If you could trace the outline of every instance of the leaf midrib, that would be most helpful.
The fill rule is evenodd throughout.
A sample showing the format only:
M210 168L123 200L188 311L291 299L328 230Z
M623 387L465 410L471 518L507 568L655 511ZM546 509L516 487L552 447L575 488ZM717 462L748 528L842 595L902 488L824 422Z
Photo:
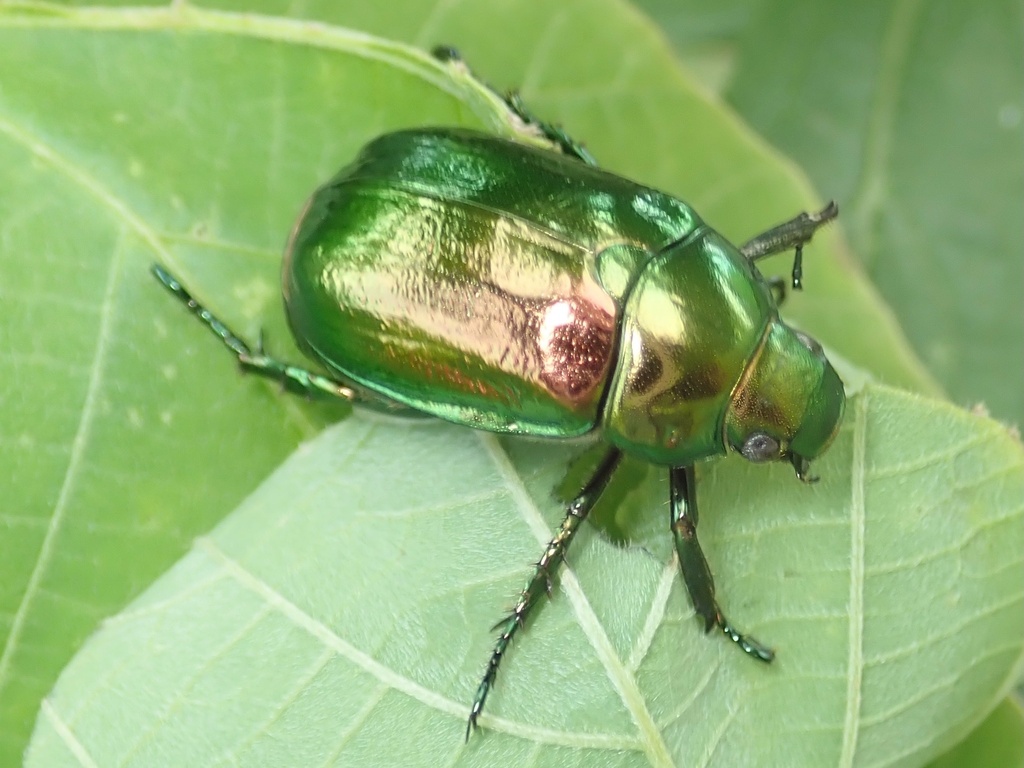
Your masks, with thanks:
M192 30L283 42L344 52L384 63L416 77L436 88L455 97L464 97L465 93L446 66L425 52L411 46L331 24L264 14L224 11L198 7L183 3L174 3L161 7L110 8L106 7L69 7L56 3L13 0L0 9L0 28L71 29L156 31L171 30ZM483 97L499 106L498 96L481 91Z

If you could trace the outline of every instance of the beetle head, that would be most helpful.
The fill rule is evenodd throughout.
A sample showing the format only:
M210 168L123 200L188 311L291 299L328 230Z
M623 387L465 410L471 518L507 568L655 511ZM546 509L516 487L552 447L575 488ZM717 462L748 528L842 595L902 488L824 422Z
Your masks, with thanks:
M842 419L845 403L843 384L816 341L776 319L769 326L763 344L749 363L740 381L732 392L724 426L726 442L751 462L786 460L791 462L801 480L811 482L815 479L808 475L809 461L822 453L835 437Z

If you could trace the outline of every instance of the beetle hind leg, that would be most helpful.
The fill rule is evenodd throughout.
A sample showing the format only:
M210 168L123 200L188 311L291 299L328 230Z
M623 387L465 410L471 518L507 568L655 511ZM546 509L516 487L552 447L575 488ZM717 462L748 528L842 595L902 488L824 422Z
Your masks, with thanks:
M697 614L703 619L706 633L717 626L731 640L749 655L763 662L771 662L774 658L774 652L754 639L739 632L727 621L716 600L713 577L696 535L697 523L696 486L693 466L674 468L670 469L670 493L671 527L683 578Z
M495 680L498 668L515 634L524 626L529 614L543 595L549 594L553 575L565 558L565 554L580 525L592 509L603 492L623 456L618 449L612 448L604 456L594 473L577 496L568 505L566 514L558 531L549 543L535 566L533 575L522 591L516 604L509 614L495 625L494 629L500 631L485 672L476 692L467 723L466 739L476 726L488 695Z
M294 366L270 357L263 352L262 333L254 350L206 308L193 298L186 288L170 273L160 265L154 265L152 271L159 281L177 298L233 352L244 370L278 381L287 389L310 395L324 395L352 402L358 398L356 392L345 383L300 367Z
M512 91L502 97L513 113L526 124L535 128L547 139L557 146L564 154L574 157L588 165L597 166L597 161L593 156L582 144L571 137L559 126L544 122L539 119L528 109L517 91Z
M559 126L544 122L535 116L524 103L517 91L502 93L478 77L468 68L457 49L446 45L437 45L430 51L434 57L440 61L462 67L481 85L499 97L522 123L536 131L565 154L575 158L588 165L597 166L597 161L583 145L571 137Z

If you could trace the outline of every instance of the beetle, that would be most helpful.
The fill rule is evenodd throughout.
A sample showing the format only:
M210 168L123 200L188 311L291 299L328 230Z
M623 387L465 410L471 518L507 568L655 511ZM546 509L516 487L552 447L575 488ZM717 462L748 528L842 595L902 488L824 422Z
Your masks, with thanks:
M283 297L289 324L300 349L330 375L285 363L251 347L197 302L175 277L156 264L154 274L231 349L244 369L280 381L292 389L394 410L412 410L480 430L561 439L597 432L606 447L594 473L572 501L511 612L495 626L499 634L470 708L466 736L475 728L508 646L549 586L575 534L605 489L625 453L669 470L670 526L684 584L707 633L715 627L751 657L769 663L775 652L734 627L718 606L711 572L697 539L695 463L736 451L751 462L789 461L801 481L812 482L808 463L827 449L839 429L845 405L844 385L816 341L779 319L785 284L763 278L753 262L771 254L793 250L792 288L801 288L803 247L821 226L839 214L834 202L815 214L804 213L736 247L709 226L685 201L600 169L588 151L559 128L539 121L513 93L502 97L516 120L551 144L547 148L460 128L419 128L380 135L309 199L290 235L283 260ZM464 66L453 50L439 47L434 54L454 66Z

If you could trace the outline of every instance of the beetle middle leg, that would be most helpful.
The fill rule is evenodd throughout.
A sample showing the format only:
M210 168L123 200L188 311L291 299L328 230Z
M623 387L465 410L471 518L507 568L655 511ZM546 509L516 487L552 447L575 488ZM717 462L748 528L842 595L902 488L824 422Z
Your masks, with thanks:
M499 665L515 634L522 627L541 596L549 592L553 575L564 559L566 552L580 525L590 512L607 486L622 457L621 451L612 447L605 454L594 473L577 496L568 505L566 514L557 533L547 546L535 567L534 574L522 591L516 604L509 614L493 628L501 630L485 672L476 692L467 723L466 739L476 726L489 692L494 683Z
M234 353L244 370L278 381L288 389L307 394L322 394L348 401L357 400L357 393L344 382L278 360L264 354L262 347L262 338L254 350L192 296L177 279L160 265L153 265L153 274L174 295Z
M437 45L430 51L434 57L443 62L456 63L464 67L478 83L499 97L507 106L511 112L525 124L537 130L542 136L555 145L565 154L576 158L588 165L597 166L597 161L583 145L575 140L558 126L542 121L531 112L516 91L503 93L479 78L469 70L460 54L455 48L444 45Z
M795 290L802 289L802 248L808 243L819 228L838 216L838 205L831 200L821 211L814 213L803 213L756 236L747 242L740 248L740 252L748 259L753 262L768 256L793 249L795 253L792 275L792 285Z
M771 662L774 657L774 652L754 639L737 631L724 616L715 598L715 589L712 574L697 538L698 514L696 500L696 484L693 466L670 468L670 500L671 526L682 575L696 612L704 621L706 633L716 626L745 652L760 661Z

